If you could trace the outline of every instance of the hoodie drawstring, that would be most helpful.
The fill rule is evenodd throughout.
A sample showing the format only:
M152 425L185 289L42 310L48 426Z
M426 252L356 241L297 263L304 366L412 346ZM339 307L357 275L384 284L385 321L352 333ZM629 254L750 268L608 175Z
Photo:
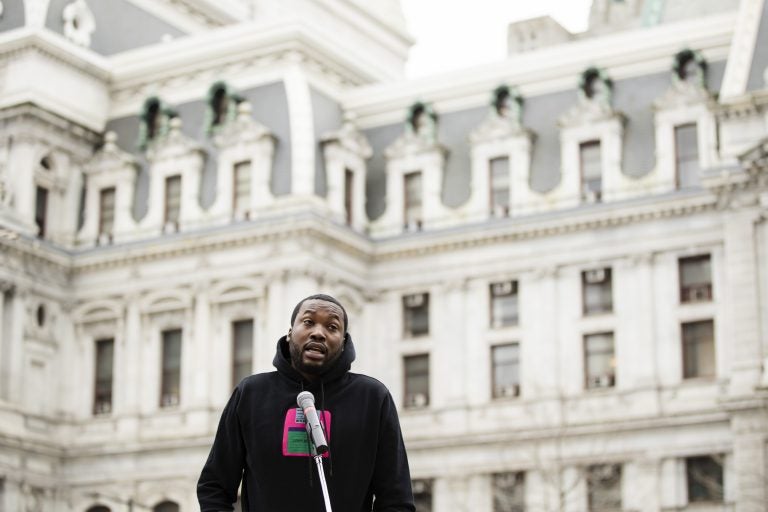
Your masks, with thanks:
M329 476L332 477L333 475L333 467L332 458L331 441L327 431L327 428L325 422L325 401L324 382L325 381L321 380L321 407L322 411L320 419L321 427L323 429L324 435L328 444L328 452L329 472Z

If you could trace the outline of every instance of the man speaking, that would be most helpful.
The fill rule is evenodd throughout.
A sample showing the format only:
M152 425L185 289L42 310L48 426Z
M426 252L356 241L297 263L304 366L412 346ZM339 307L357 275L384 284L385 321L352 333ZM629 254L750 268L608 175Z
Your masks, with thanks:
M311 457L313 448L317 443L326 477L332 507L335 512L415 512L408 463L394 402L385 386L373 378L349 372L356 353L348 329L348 319L344 307L331 296L319 294L304 298L294 309L288 334L279 339L273 363L277 371L253 375L238 383L222 414L214 442L198 483L197 494L202 512L231 511L242 480L242 510L249 512L321 512L325 510L323 493Z

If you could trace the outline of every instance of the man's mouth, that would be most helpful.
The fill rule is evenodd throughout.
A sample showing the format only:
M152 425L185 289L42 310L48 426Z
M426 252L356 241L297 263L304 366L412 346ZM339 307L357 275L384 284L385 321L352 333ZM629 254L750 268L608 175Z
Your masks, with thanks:
M312 343L314 344L308 344L304 349L304 353L308 358L317 360L324 359L326 353L326 349L324 345L320 344Z

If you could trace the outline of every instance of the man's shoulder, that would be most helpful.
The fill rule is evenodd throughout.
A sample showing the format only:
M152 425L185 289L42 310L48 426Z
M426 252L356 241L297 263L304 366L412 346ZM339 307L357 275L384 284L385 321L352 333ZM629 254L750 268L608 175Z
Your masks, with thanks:
M351 372L348 373L348 374L352 384L370 391L382 394L389 394L389 391L385 384L373 377L367 375Z
M278 375L278 371L267 372L257 373L244 378L237 386L243 391L261 387L273 384Z

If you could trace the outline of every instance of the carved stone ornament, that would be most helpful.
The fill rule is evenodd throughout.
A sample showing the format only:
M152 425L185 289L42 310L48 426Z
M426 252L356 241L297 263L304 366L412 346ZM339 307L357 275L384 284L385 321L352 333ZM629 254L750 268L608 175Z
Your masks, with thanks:
M658 110L671 109L677 107L714 101L714 95L707 90L706 83L706 63L700 52L689 50L683 50L674 57L671 73L671 85L664 94L654 102L654 107Z
M64 32L65 37L76 44L85 47L89 47L91 42L91 37L95 29L95 19L85 0L75 0L64 8L63 12Z
M192 152L203 152L201 146L194 140L184 134L181 129L182 125L182 119L175 117L169 121L169 130L168 134L149 147L147 154L148 159L153 162L173 159L185 156Z
M220 148L234 146L238 144L248 144L255 143L263 139L270 139L274 141L274 136L266 127L255 121L252 117L252 108L250 102L243 101L237 104L237 114L234 120L224 125L213 137L215 145Z
M85 166L84 170L86 174L102 172L118 171L130 166L135 168L138 172L138 164L136 159L130 154L120 149L117 145L117 136L114 131L110 131L105 134L104 143L102 147Z
M399 158L408 155L437 151L446 151L444 147L437 142L437 116L430 105L418 102L409 109L405 127L405 132L388 147L384 153L388 159Z
M531 132L522 126L522 98L516 88L505 86L501 86L493 92L488 115L484 121L470 134L469 139L471 143L477 143L485 141L504 139L517 136L531 136Z
M578 103L559 118L559 126L574 126L592 123L621 116L621 114L612 108L613 85L612 81L602 69L590 68L580 75L578 91Z
M352 120L345 120L342 126L339 130L327 133L321 139L322 144L337 144L351 153L359 156L366 160L372 156L372 149L367 139L357 128Z

